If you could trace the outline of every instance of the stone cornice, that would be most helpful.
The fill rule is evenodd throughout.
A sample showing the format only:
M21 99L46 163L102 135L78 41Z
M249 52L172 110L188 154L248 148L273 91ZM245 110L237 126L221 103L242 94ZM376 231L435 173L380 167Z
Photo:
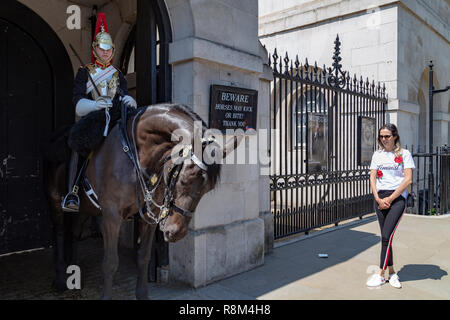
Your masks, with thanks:
M420 112L420 107L418 104L406 101L396 99L394 100L390 100L387 106L386 112L387 111L401 111L418 115Z
M397 100L392 100L388 103L386 111L398 111L412 114L417 115L419 115L420 111L420 107L418 104L411 102L395 99ZM439 111L433 110L433 121L450 121L450 114ZM427 113L428 111L428 105L427 107Z
M196 37L189 37L174 42L170 44L170 49L169 64L175 64L182 63L187 61L196 59L225 65L244 70L244 71L258 74L263 72L263 62L260 56L237 49L218 43L209 40Z
M407 10L419 20L421 21L440 36L448 42L450 42L450 30L449 26L425 1L421 0L403 0L399 1L400 5Z
M308 3L282 10L259 17L259 36L262 38L283 32L308 27L334 19L339 19L358 14L369 12L371 8L382 8L399 5L413 13L417 18L421 20L443 38L449 41L450 37L450 33L447 23L427 4L422 0L362 0L358 1L338 0L324 0L320 1L312 1Z
M399 3L399 1L387 0L360 0L356 1L340 0L323 0L321 1L312 1L308 3L282 10L259 18L259 36L263 37L290 30L310 26L330 20L367 12L371 8L380 8ZM299 20L301 23L299 26Z

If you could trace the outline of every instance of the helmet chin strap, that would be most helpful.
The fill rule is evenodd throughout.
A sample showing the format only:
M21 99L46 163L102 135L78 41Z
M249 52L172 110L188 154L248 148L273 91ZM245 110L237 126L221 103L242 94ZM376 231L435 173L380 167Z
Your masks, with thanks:
M94 56L97 61L106 66L109 66L107 65L111 64L111 60L113 59L115 53L115 49L113 49L113 51L109 59L106 61L98 55L97 54L96 50L97 46L93 51Z

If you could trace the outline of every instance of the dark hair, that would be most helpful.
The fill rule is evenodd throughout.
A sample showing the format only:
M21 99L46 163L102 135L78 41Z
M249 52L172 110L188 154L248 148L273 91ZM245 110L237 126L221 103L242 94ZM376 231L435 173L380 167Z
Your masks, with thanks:
M395 140L394 143L394 150L393 150L396 155L400 153L402 149L401 145L400 136L399 136L397 127L393 124L389 123L382 126L378 131L378 138L377 138L379 145L381 149L384 149L384 147L380 137L380 133L382 129L388 130L391 132Z

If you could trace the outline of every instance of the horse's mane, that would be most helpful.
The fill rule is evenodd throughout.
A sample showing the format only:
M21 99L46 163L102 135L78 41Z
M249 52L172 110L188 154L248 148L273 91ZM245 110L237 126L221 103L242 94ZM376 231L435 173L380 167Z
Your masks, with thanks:
M180 104L174 104L176 105L172 105L172 108L176 110L178 110L184 113L190 117L193 121L201 121L203 126L203 131L207 129L208 129L208 127L201 117L190 108L188 106Z
M189 117L193 121L201 121L203 126L202 133L209 128L203 119L188 106L181 104L174 104L162 103L164 104L159 104L149 107L159 107L167 109L167 111L178 111ZM215 186L220 177L221 171L221 164L215 164L217 163L209 164L204 163L207 167L207 173L211 183Z

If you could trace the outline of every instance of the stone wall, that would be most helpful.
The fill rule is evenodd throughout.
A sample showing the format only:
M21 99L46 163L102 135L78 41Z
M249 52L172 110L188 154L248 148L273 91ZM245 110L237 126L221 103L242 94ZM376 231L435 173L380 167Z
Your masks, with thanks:
M405 6L399 6L398 21L399 38L398 49L399 55L398 78L398 103L394 106L398 108L398 123L400 132L411 132L413 136L405 139L404 143L418 145L416 144L428 145L429 107L428 91L429 87L429 63L432 59L434 64L434 85L436 89L442 89L450 84L450 59L448 53L450 49L450 35L447 22L447 32L443 34L433 28L422 18ZM450 144L450 137L448 131L448 124L450 120L449 100L450 96L448 92L435 95L434 102L433 119L434 135L433 139L434 145ZM440 19L436 12L435 19L438 23ZM424 101L418 97L423 94ZM447 6L447 13L450 7Z
M268 89L261 84L260 75L264 72L258 40L258 30L257 1L208 1L202 0L182 1L168 0L167 5L173 26L174 40L170 47L170 60L173 70L173 100L188 105L206 121L208 121L210 97L210 86L214 84L240 87L258 90L258 125L262 128L268 128ZM170 245L170 276L172 280L185 282L197 287L261 265L264 261L265 214L268 210L268 203L260 207L261 199L268 199L269 188L260 191L260 164L225 164L222 168L221 178L216 189L206 194L199 204L190 226L188 235L177 243ZM257 136L251 136L239 146L248 152L248 143Z
M172 101L188 105L208 123L210 86L214 84L232 86L258 90L258 127L269 129L269 88L271 72L267 65L263 66L266 56L258 41L258 0L243 1L227 0L218 1L204 0L167 0L166 5L172 23L173 41L170 45L170 61L172 68ZM170 245L170 278L174 281L181 281L197 287L261 265L264 261L264 252L270 251L273 246L273 224L269 208L269 195L268 176L260 176L260 164L246 164L224 165L221 178L216 189L204 196L189 227L189 232L185 239ZM136 19L136 1L117 0L113 1L55 0L42 1L20 0L42 17L58 35L69 53L75 72L80 64L68 46L73 45L86 64L91 59L91 25L89 19L92 13L91 4L99 4L98 11L106 13L109 30L116 45L116 60L120 57L125 42ZM81 8L81 30L71 30L67 28L67 8L75 3ZM242 146L247 153L258 136L248 136Z
M423 138L423 133L428 130L427 118L428 97L427 66L430 60L434 60L436 67L435 88L448 86L449 50L449 3L444 1L424 1L420 0L390 1L381 0L361 1L333 0L296 2L287 0L274 3L268 0L260 0L259 34L261 41L272 54L275 47L283 58L286 51L291 58L298 54L300 60L304 62L307 57L310 64L317 60L318 65L331 65L334 39L338 33L342 43L342 69L358 76L385 83L389 99L387 121L398 124L403 144L414 145L428 141ZM448 123L449 119L448 100L448 93L435 97L434 124L434 141L436 145L449 144ZM422 107L418 104L421 95Z
M69 43L73 46L80 56L84 63L90 63L92 50L91 23L89 18L92 14L92 6L85 5L83 1L53 0L40 1L30 0L18 0L43 18L56 33L66 48L73 66L74 74L78 70L80 63L70 48ZM108 25L108 30L112 37L116 46L115 61L118 61L124 45L132 26L136 20L136 0L116 0L107 2L103 1L93 2L91 3L98 3L98 12L105 12ZM67 21L70 15L67 12L67 8L72 5L76 5L80 8L81 18L81 29L74 29L70 30L67 26Z

